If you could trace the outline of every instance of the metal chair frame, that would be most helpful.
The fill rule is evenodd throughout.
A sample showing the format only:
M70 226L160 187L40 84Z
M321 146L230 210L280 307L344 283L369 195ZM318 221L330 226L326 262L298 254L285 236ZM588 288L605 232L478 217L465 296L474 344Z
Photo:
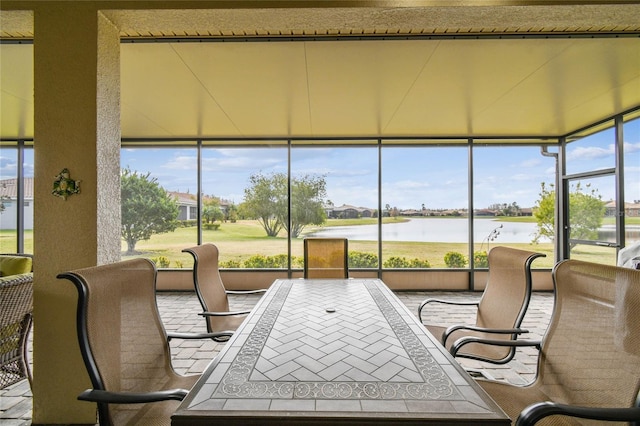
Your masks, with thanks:
M448 326L434 325L425 325L454 356L477 360L497 364L509 363L515 355L515 348L479 344L474 340L463 340L464 336L473 336L486 339L515 340L521 335L529 331L520 327L529 305L532 289L531 265L534 260L545 255L540 253L521 250L508 247L496 246L489 253L489 274L487 284L480 300L469 302L460 302L448 300L429 298L423 301L418 308L419 319L423 323L423 309L431 303L476 307L476 325L456 324Z
M466 339L491 344L518 347L532 346L540 350L537 373L532 383L524 386L485 380L477 380L481 386L519 426L530 426L550 416L567 416L579 424L579 419L605 421L623 421L640 426L640 271L632 269L572 260L558 262L552 272L555 289L555 302L550 324L542 340L492 341L470 337ZM559 417L556 424L565 424Z
M193 280L195 290L203 311L198 314L205 317L208 332L228 331L233 333L251 310L229 311L228 294L241 295L259 294L266 292L266 289L246 290L227 290L220 276L218 263L219 251L216 245L208 243L181 250L190 254L194 257Z
M78 399L97 403L98 417L101 426L114 425L115 410L110 409L113 404L144 404L183 399L199 375L183 376L176 373L173 369L168 341L172 338L209 339L224 341L230 337L231 333L167 333L162 324L155 298L155 288L157 273L154 263L147 259L138 258L101 266L86 268L59 274L57 278L72 281L78 292L76 319L78 340L82 357L93 387L79 394ZM133 410L139 417L143 412L161 416L161 423L168 423L170 414L164 406L146 409L141 407ZM157 383L164 383L162 388L152 389ZM153 417L152 422L157 423L159 418ZM135 421L145 421L144 417Z

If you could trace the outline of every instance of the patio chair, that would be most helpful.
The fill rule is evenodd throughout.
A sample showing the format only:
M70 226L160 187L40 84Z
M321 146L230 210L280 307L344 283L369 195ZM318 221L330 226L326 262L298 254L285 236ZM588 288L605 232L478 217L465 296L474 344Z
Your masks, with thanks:
M304 278L348 278L348 240L345 238L304 238Z
M640 269L640 242L636 242L619 250L618 257L618 261L617 266L633 268L634 269Z
M487 339L514 340L521 334L529 331L519 328L529 305L532 290L531 263L537 258L546 256L543 254L506 247L498 246L490 250L488 257L489 270L487 284L480 300L468 302L459 302L432 298L424 300L417 309L421 323L424 317L423 310L429 303L441 303L451 305L476 306L476 325L457 324L448 326L426 324L427 329L455 356L497 364L503 364L509 362L515 354L515 348L476 343L472 341L457 341L466 336L482 337Z
M585 420L640 422L640 271L632 269L571 260L567 260L556 265L553 271L555 290L555 304L549 327L542 341L492 342L500 345L535 346L540 347L536 377L533 382L525 386L516 386L501 382L478 380L483 389L496 401L511 419L517 418L517 425L546 424L584 424Z
M195 290L203 310L199 315L205 317L208 332L229 331L235 331L251 310L229 311L228 294L243 295L265 293L266 289L240 291L226 290L219 272L219 250L214 244L208 243L181 250L190 254L194 257L193 277Z
M27 342L32 323L33 299L33 274L29 272L0 277L0 390L27 378L31 386L32 378L27 355Z
M57 278L71 280L78 292L77 319L77 333L81 353L93 387L78 395L79 400L97 402L99 425L150 424L169 425L171 415L200 375L182 376L173 371L167 337L228 339L230 333L203 334L167 334L161 321L156 301L155 289L157 272L154 263L147 259L139 258L101 266L87 268L59 274Z

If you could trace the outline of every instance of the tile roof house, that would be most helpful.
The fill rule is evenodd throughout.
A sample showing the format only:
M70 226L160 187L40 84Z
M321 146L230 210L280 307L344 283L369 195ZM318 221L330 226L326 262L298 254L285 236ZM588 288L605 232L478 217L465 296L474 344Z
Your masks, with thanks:
M635 200L632 202L625 202L624 207L625 215L628 217L640 217L640 200ZM616 205L615 201L610 201L605 204L606 211L605 212L605 216L616 216Z
M17 229L17 205L18 195L17 178L0 180L0 202L2 207L0 213L0 229L5 230L13 230ZM24 201L24 229L33 229L33 195L34 181L33 177L24 177L23 197Z

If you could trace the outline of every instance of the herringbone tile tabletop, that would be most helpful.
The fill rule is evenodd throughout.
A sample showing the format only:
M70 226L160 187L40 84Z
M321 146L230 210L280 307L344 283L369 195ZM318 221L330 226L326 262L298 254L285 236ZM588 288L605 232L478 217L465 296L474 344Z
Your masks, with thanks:
M347 421L363 421L374 418L404 418L408 419L489 422L509 421L474 381L416 320L415 316L381 281L373 279L345 280L277 280L271 287L180 406L172 419L175 425L189 424L192 418L224 418L225 423L240 424L248 417L271 423L286 414L284 422L312 418L317 422L337 415Z

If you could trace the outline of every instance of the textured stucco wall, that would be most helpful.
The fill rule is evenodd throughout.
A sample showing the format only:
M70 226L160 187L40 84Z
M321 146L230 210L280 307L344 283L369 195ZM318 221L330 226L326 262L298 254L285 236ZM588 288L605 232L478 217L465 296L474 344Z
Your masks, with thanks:
M120 232L121 227L120 188L120 68L120 41L116 27L100 13L99 18L97 98L97 153L96 157L97 183L97 215L98 225L97 245L98 255L97 264L107 264L120 260L121 245Z
M90 384L79 353L75 327L76 291L70 282L55 278L60 272L117 260L120 252L119 235L119 164L117 154L119 150L119 56L118 32L107 20L89 7L76 7L69 2L36 9L34 19L35 37L34 41L35 159L35 214L34 252L36 257L34 272L34 393L33 423L95 423L95 405L75 400L77 395ZM69 169L71 179L80 180L81 192L64 200L51 194L54 178L64 168Z

